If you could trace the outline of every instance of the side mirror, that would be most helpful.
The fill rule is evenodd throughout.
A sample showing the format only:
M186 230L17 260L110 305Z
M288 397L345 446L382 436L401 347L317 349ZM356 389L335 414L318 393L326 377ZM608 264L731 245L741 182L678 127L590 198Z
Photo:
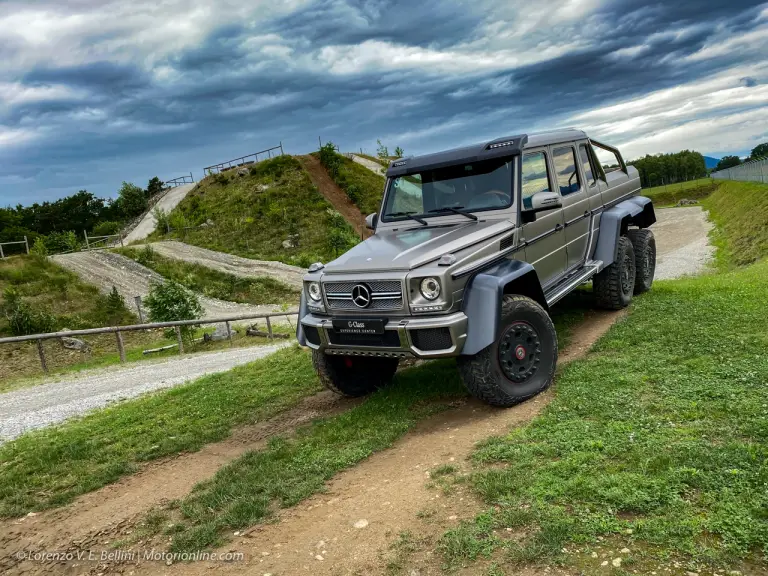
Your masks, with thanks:
M536 213L543 211L562 207L562 200L560 194L556 192L538 192L525 201L521 212L524 223L532 222L536 220Z
M375 230L376 226L378 222L378 213L373 213L368 215L365 219L365 223L367 228L373 230Z

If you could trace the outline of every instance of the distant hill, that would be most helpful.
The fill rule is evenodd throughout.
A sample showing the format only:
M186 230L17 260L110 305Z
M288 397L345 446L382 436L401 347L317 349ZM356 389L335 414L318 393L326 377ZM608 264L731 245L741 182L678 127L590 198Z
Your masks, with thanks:
M720 159L715 158L707 156L704 156L704 158L707 170L713 169L718 163Z

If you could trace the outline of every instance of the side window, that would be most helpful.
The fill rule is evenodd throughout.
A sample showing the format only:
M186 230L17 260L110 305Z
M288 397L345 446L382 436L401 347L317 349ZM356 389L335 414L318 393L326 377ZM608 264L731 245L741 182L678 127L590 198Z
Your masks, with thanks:
M574 150L571 146L559 148L553 150L554 165L556 170L559 188L561 195L565 196L580 191L580 184L578 172L576 168L576 160Z
M531 197L538 192L551 191L546 156L543 152L534 152L536 153L525 154L522 163L522 196L523 208L532 208Z
M623 170L621 159L616 152L600 145L599 143L592 141L592 145L594 153L604 172L606 173Z
M581 144L579 147L579 154L587 184L592 185L595 183L596 179L591 165L589 153L585 145Z

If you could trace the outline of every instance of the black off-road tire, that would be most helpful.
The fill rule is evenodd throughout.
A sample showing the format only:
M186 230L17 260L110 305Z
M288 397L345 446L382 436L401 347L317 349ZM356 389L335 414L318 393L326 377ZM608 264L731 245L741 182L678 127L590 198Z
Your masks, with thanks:
M509 407L529 399L546 389L553 382L558 354L557 337L554 326L547 312L535 301L525 296L508 295L503 298L499 336L495 342L473 356L460 356L457 360L460 373L466 387L473 396L493 406ZM514 353L522 348L522 357Z
M331 356L313 349L312 354L313 365L322 383L330 390L344 396L353 397L358 397L366 395L383 387L390 383L396 371L399 361L395 358L385 358L350 356Z
M655 272L656 260L656 245L655 238L651 230L647 229L630 229L627 234L633 246L635 256L636 276L635 274L634 294L640 294L650 290L653 282Z
M597 306L604 309L617 310L627 307L630 303L634 292L636 272L635 255L632 244L628 237L620 236L616 260L594 277L593 284L593 290Z

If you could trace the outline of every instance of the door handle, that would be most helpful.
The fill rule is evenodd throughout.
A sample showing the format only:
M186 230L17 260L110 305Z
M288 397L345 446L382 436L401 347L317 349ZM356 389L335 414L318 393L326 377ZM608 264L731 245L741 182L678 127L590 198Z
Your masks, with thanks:
M558 223L555 227L555 232L561 231L563 229L563 225L562 225Z

